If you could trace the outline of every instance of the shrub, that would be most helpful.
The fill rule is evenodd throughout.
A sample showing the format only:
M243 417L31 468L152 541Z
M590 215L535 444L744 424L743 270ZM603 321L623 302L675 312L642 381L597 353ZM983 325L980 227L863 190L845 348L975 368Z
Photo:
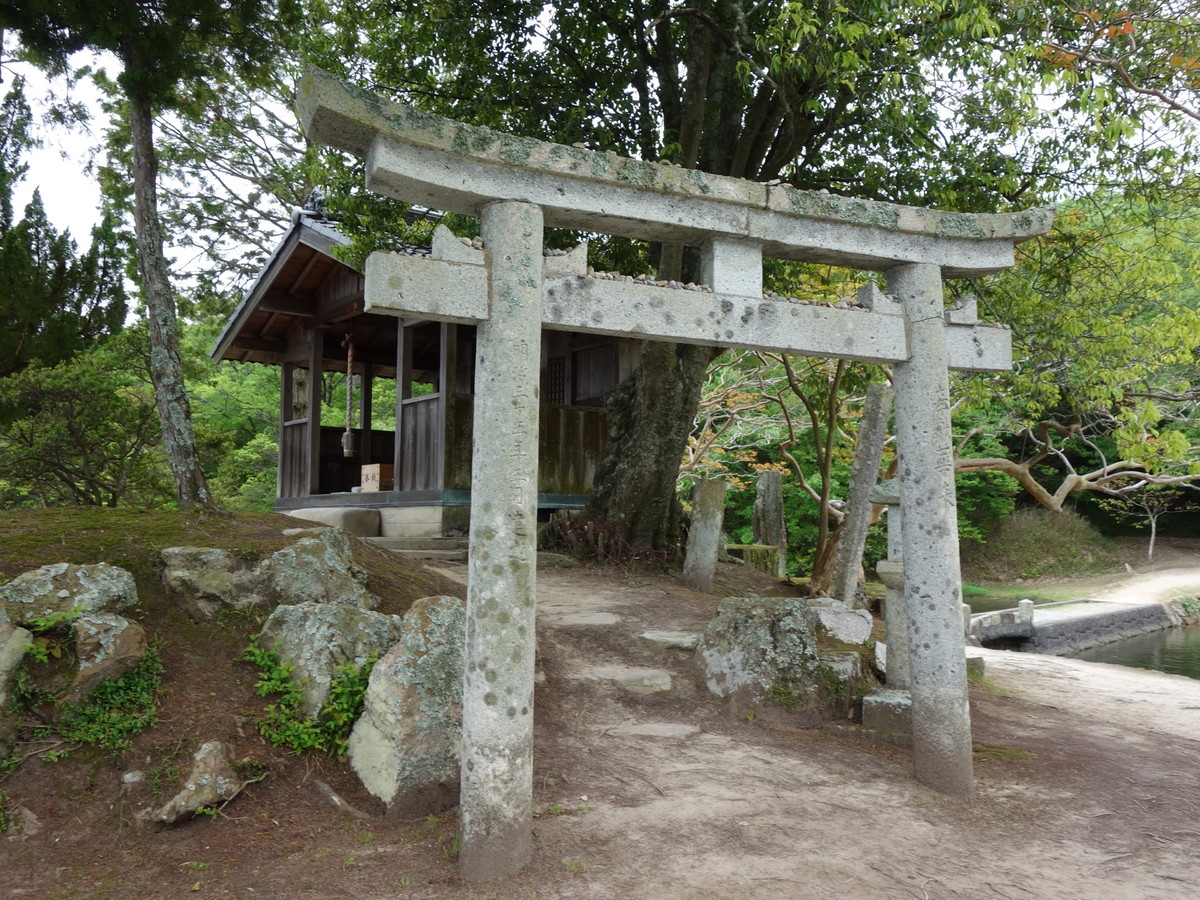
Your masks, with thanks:
M264 708L264 718L259 722L258 731L274 745L287 747L297 754L314 751L336 756L345 755L351 729L362 711L369 677L377 658L371 655L361 667L349 661L334 668L328 698L315 719L308 716L302 709L303 692L301 686L293 679L291 665L283 662L276 651L263 649L253 642L242 658L258 666L260 673L256 686L258 696L276 695L276 701Z

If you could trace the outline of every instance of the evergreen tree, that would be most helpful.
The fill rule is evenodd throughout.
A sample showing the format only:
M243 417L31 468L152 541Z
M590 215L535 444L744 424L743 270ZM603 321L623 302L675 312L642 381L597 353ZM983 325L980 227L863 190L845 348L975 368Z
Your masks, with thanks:
M35 361L51 366L68 359L103 337L122 329L128 306L122 277L123 256L115 234L113 220L109 216L93 231L91 247L81 255L69 233L59 233L47 219L40 195L36 191L21 219L13 221L13 190L27 169L22 157L34 144L29 130L30 112L19 80L0 106L0 378L18 371Z
M163 441L181 505L216 508L200 465L184 383L176 309L157 198L158 163L154 143L154 115L177 104L179 85L218 67L252 73L270 59L272 33L288 24L295 4L290 0L118 0L102 4L88 0L0 0L0 27L14 29L30 57L51 72L65 71L71 54L84 48L111 51L124 67L117 81L127 101L132 152L133 214L136 236L138 271L147 308L152 350L151 363Z

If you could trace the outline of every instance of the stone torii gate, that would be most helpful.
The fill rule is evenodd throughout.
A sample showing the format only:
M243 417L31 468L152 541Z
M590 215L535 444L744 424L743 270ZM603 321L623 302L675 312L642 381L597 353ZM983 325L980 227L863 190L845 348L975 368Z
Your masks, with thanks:
M910 652L914 769L919 781L939 791L962 795L974 790L962 624L947 369L998 370L1012 365L1009 331L979 324L973 307L945 310L941 278L981 276L1013 265L1013 244L1047 231L1052 215L1045 210L1006 215L956 214L794 190L522 138L470 126L360 92L321 72L309 72L299 86L298 108L309 138L365 157L369 190L437 209L480 217L484 251L439 238L431 260L376 252L365 266L367 310L478 325L473 472L462 736L460 873L478 882L519 871L531 857L536 503L540 332L544 328L853 359L893 365ZM564 256L543 256L543 227L557 227L697 246L701 254L704 291L589 277L584 246ZM764 255L886 272L888 295L871 286L859 291L860 310L763 298L762 261Z

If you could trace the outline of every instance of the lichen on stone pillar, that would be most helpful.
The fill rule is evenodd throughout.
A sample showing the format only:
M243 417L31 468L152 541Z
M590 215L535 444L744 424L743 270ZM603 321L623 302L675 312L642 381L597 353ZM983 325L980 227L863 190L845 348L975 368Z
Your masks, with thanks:
M480 219L487 256L490 317L479 325L477 337L472 493L463 705L460 799L461 824L459 870L467 881L488 881L519 872L532 855L532 777L538 439L538 395L542 294L542 209L529 203L502 201L485 205Z
M972 749L965 662L950 414L943 295L940 267L928 264L905 264L888 270L888 288L903 305L909 323L910 359L894 366L898 476L903 522L904 589L911 685L914 771L919 782L949 795L967 795L974 790Z

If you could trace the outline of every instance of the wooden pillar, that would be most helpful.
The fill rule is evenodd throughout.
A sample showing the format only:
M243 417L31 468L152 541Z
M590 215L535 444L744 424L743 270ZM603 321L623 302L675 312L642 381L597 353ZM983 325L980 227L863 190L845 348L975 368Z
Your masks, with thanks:
M440 325L440 347L438 381L437 389L440 396L438 412L437 430L438 450L435 463L434 481L436 489L446 488L447 456L452 450L450 430L453 425L451 404L453 400L457 363L457 325L443 321Z
M286 423L293 418L294 402L294 381L295 363L284 361L281 365L281 375L280 406L278 436L277 489L276 495L277 499L284 497L285 466L289 465L288 448L287 442L289 438Z
M372 395L375 366L369 363L361 363L361 369L360 404L359 402L360 423L359 460L364 464L376 462L372 445L372 439L371 418L373 414L373 404Z
M395 406L395 428L393 458L393 490L400 491L408 487L403 473L404 417L404 402L411 394L412 341L411 330L406 327L406 320L402 318L397 321L396 387Z
M324 329L314 328L311 333L311 341L309 349L307 394L307 424L304 483L306 487L306 495L320 494L320 439L322 390L324 363L323 349L324 345Z

